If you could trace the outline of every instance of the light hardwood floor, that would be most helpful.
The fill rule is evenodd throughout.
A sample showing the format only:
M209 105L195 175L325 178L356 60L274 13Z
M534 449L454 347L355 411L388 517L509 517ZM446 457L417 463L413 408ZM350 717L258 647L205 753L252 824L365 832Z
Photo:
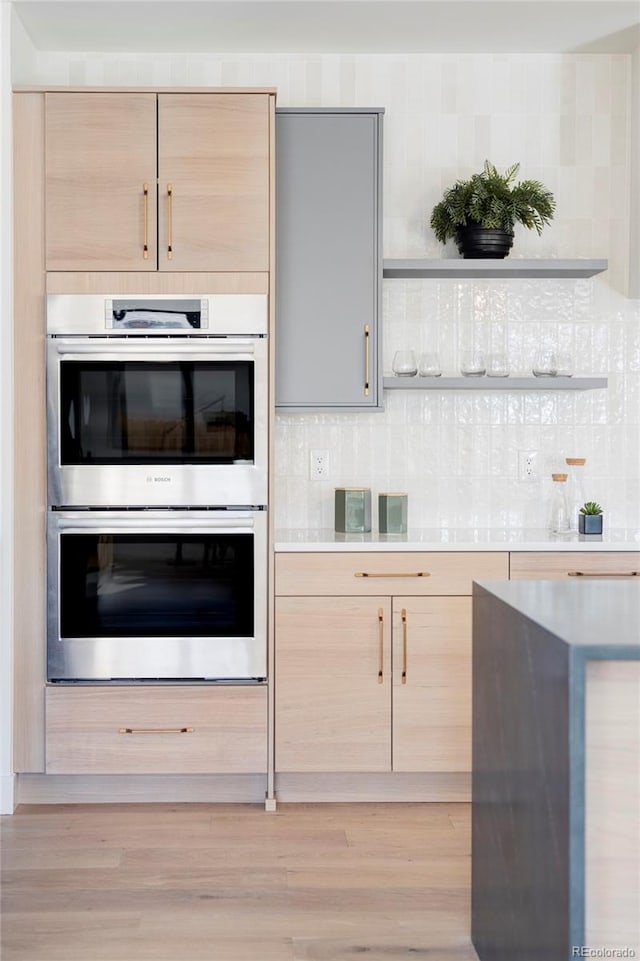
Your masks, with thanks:
M2 961L276 961L344 961L365 956L369 961L398 961L420 957L435 961L473 961L477 958L469 940L470 886L470 805L460 804L394 804L282 804L274 815L250 805L169 804L21 806L13 817L2 818Z

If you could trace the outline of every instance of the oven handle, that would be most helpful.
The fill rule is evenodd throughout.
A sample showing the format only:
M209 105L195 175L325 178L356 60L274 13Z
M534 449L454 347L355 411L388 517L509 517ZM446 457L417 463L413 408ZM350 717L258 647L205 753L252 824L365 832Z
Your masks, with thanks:
M101 511L99 521L96 517L76 518L65 518L56 513L56 526L59 531L81 530L107 534L113 532L123 531L134 533L150 530L159 533L178 531L185 534L196 534L223 531L227 533L249 533L254 532L255 526L253 517L240 521L236 518L211 520L186 518L152 516L148 517L119 517L105 516Z
M145 361L159 360L166 361L187 359L197 361L215 360L221 357L240 360L246 359L254 360L256 351L256 339L221 339L212 344L211 341L185 344L173 342L160 345L156 342L145 341L145 345L126 343L114 343L112 339L81 341L71 341L57 338L52 341L55 350L59 356L70 359L89 355L98 356L102 359L109 359L112 355L115 359L124 358Z

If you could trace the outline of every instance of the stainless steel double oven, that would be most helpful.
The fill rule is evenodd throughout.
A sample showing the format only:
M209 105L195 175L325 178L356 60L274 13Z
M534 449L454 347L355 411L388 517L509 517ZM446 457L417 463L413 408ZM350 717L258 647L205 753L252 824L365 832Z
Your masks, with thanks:
M47 309L48 535L47 560L48 604L48 677L50 681L201 680L254 681L266 676L268 412L267 296L227 294L190 297L152 296L49 295Z

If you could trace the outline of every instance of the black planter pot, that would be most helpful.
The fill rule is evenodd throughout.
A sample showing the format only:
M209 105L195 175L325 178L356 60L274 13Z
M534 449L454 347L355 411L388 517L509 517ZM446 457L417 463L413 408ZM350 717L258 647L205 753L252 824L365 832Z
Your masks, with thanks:
M596 534L601 535L603 528L603 514L591 515L579 514L579 534Z
M503 259L507 257L513 244L513 233L502 229L486 228L476 224L468 224L457 229L456 236L456 241L459 252L466 259Z

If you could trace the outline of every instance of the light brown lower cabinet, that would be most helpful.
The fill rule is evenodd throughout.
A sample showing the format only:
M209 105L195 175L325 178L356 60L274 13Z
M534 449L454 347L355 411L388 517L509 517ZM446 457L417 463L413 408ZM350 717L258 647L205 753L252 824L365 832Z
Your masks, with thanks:
M267 771L267 685L203 687L129 685L120 687L80 686L51 686L46 689L46 774L153 774L262 773Z
M276 600L276 770L284 772L378 772L391 770L390 714L391 692L391 602L387 596L365 598L343 597L326 598L306 597L283 597Z
M301 554L276 555L276 611L275 767L277 772L469 772L471 768L471 580L508 578L507 553Z
M402 772L471 772L471 656L471 597L393 597L393 677L391 710L392 722L392 770Z
M605 578L636 579L640 584L640 551L594 552L562 552L520 552L511 554L510 569L510 579L554 579L571 578L577 581L586 578L592 579Z

